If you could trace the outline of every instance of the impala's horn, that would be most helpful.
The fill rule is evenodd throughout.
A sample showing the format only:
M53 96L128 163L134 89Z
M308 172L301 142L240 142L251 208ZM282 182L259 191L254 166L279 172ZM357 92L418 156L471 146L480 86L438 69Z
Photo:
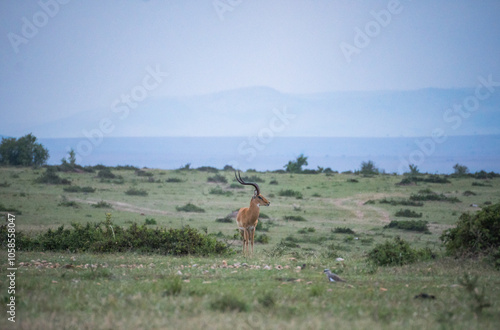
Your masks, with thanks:
M259 195L260 193L260 189L257 183L252 183L248 182L248 183L244 181L241 177L241 174L239 170L237 175L235 170L235 177L238 182L243 185L252 185L255 189L255 196Z

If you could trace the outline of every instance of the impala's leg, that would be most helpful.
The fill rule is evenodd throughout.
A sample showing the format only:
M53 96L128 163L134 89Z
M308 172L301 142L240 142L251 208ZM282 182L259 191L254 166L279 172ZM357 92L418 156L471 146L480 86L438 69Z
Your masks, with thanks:
M249 238L249 233L247 228L245 228L244 231L244 241L243 250L243 254L246 255L248 254Z
M254 248L254 241L255 227L257 226L254 226L251 230L250 238L251 240L251 246L252 254L253 256Z

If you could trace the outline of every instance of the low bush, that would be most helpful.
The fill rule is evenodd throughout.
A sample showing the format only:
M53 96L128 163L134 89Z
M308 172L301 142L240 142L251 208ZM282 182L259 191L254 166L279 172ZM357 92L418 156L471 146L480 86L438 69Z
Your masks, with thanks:
M256 236L255 241L255 242L263 244L268 244L270 240L269 236L265 234L260 234Z
M350 234L355 234L355 233L352 229L345 227L337 227L331 230L333 233Z
M422 213L418 213L414 211L408 209L402 210L404 209L401 209L395 213L395 216L400 217L418 218L420 218L422 217Z
M139 189L131 187L125 193L125 194L133 196L148 196L148 192L147 191L143 189Z
M97 208L112 208L112 205L109 203L102 200L95 204L92 204L92 207Z
M234 219L228 216L227 216L223 218L220 218L216 219L216 222L225 223L232 223L234 221L235 223L235 220L232 220Z
M64 179L58 176L54 167L47 167L46 172L36 179L35 178L35 183L49 184L64 185L70 185L71 181L67 179Z
M431 250L427 248L425 249L413 249L409 243L399 237L395 237L392 241L387 240L386 242L376 245L373 249L368 252L367 257L368 261L378 266L400 266L413 263L422 260L426 260L432 258L433 254Z
M148 225L156 225L157 223L157 222L154 218L148 219L150 218L146 218L145 221L145 223L143 224Z
M73 193L94 193L96 189L88 186L86 187L74 186L68 186L70 187L65 187L62 189L66 192Z
M483 208L482 210L474 214L467 213L463 213L460 217L455 227L444 231L440 238L444 243L447 253L454 255L476 255L482 253L495 255L499 251L500 245L500 202Z
M210 189L209 193L212 194L218 195L222 195L228 197L232 196L233 194L233 192L224 190L219 186L216 187L211 189Z
M428 223L427 221L419 220L411 220L403 221L393 220L387 225L383 227L386 228L393 228L419 232L426 233L430 233L430 232L428 228Z
M277 194L280 196L285 197L294 197L298 199L302 199L303 197L302 193L298 191L296 191L289 189L285 189L287 190L279 190L281 191Z
M105 179L112 179L116 178L116 175L111 172L110 168L104 168L100 169L97 175L98 178Z
M183 180L179 178L171 177L173 178L167 178L166 181L168 183L179 183L183 182Z
M71 229L65 229L63 225L55 230L50 229L33 237L27 236L21 231L16 231L16 246L19 250L30 251L58 251L108 253L133 251L148 253L157 253L167 255L199 255L220 254L232 252L228 246L207 235L200 233L195 229L188 227L184 227L180 229L150 229L145 226L134 223L128 228L116 226L111 222L110 214L108 214L106 222L81 224L73 223ZM5 247L7 243L7 226L3 224L0 228L0 243Z
M455 203L460 202L459 198L453 197L448 197L443 194L438 194L434 192L429 189L419 190L418 194L413 194L410 196L410 200L415 201L441 201Z
M216 175L212 177L208 177L207 180L208 182L217 183L222 183L226 184L228 182L225 176L224 175L216 174Z
M231 295L225 295L218 298L211 302L210 306L212 310L222 312L245 312L249 310L249 306L243 301L238 298Z
M296 216L291 215L287 216L284 216L284 220L289 221L307 221L304 217L300 216Z
M424 203L423 202L405 199L398 200L385 198L378 201L381 204L389 204L395 206L401 205L404 206L411 206L420 207L424 205Z
M205 210L191 203L189 203L181 207L176 207L176 210L179 212L192 212L201 213L205 212Z

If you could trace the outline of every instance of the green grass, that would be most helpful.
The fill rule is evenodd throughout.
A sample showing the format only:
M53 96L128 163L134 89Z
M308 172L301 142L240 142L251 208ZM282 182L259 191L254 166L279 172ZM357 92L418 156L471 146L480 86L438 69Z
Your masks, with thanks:
M204 257L188 256L180 257L126 252L106 254L55 252L17 252L16 296L18 316L16 326L26 329L67 328L110 329L206 328L215 329L249 328L270 329L282 328L299 329L335 328L412 329L495 329L500 321L500 273L484 259L456 259L445 257L440 235L456 223L462 212L478 212L471 204L481 205L500 202L500 178L489 179L484 185L474 185L474 194L465 194L477 180L473 178L449 178L450 183L420 182L416 185L399 186L402 176L382 175L363 177L350 173L328 176L321 174L257 173L262 195L270 200L271 206L260 209L269 217L265 221L265 243L255 243L253 258L245 258L241 253L241 240L232 238L237 227L236 222L217 222L236 209L249 205L254 188L233 189L228 196L210 193L219 185L222 191L227 191L233 183L230 173L219 172L231 180L214 184L207 181L215 175L208 171L186 170L182 171L148 170L154 176L168 178L151 183L128 169L110 169L123 184L97 177L96 173L57 173L60 177L71 181L71 185L34 183L46 169L0 168L0 199L4 210L16 210L16 229L33 235L49 228L104 221L106 212L111 212L115 225L127 227L133 222L142 224L153 217L158 228L181 228L186 225L219 237L237 252L231 255ZM397 267L377 267L367 262L366 254L379 244L392 240L398 235L416 249L430 248L437 258ZM383 228L394 220L403 203L364 203L370 200L408 201L412 195L424 195L430 191L437 195L461 200L452 203L426 199L418 208L431 234ZM322 272L326 267L338 274L348 283L329 283ZM0 249L1 278L5 278L7 257L6 246ZM72 186L95 188L91 194L81 191L67 192L63 189ZM206 212L180 212L176 209L192 204ZM475 280L473 290L462 285L464 274ZM147 196L127 195L129 187L148 192ZM280 191L302 192L302 200L292 196L280 196ZM436 296L433 300L415 299L421 292ZM111 210L91 206L101 201L112 205ZM300 217L308 222L285 221L285 216ZM2 280L1 299L7 298L6 281ZM7 328L12 325L2 316L0 328ZM78 208L63 206L61 202L75 202ZM348 235L335 228L353 230ZM284 241L288 236L298 242ZM337 256L345 259L342 263L336 261Z

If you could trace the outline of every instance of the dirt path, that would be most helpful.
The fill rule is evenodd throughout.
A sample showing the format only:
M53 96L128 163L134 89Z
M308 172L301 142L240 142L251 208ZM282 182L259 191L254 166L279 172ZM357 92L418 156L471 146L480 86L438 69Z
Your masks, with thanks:
M113 209L121 211L136 213L147 215L151 214L166 215L172 215L172 213L167 211L160 210L142 207L122 202L106 200L88 200L76 198L68 198L68 200L74 201L82 203L86 203L90 205L100 203L98 202L103 201L112 205Z
M373 211L377 213L380 220L389 224L390 220L390 216L388 212L380 208L376 207L372 205L364 205L368 200L378 198L375 196L370 196L370 198L355 199L351 198L342 198L333 200L333 203L337 208L351 212L357 219L361 220L365 219L365 211ZM357 196L359 198L363 196Z

